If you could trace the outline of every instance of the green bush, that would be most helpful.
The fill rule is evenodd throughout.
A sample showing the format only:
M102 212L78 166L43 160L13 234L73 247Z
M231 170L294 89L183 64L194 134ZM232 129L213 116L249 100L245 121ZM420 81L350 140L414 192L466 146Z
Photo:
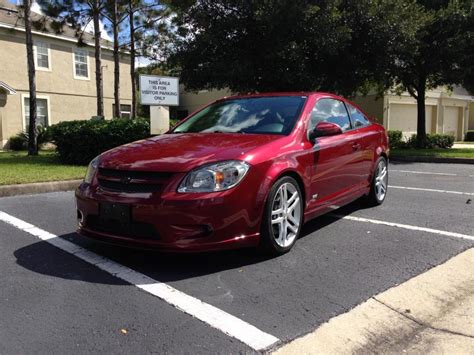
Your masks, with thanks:
M470 130L466 132L465 139L466 142L474 142L474 130Z
M86 165L96 156L103 152L115 147L138 140L146 138L150 136L150 125L148 121L144 119L114 119L112 120L96 120L74 121L61 122L50 127L52 141L55 145L60 158L64 163Z
M27 143L24 138L18 134L14 136L9 139L9 149L16 151L26 150L27 146Z
M453 147L455 141L455 137L453 135L441 134L433 134L435 135L430 135L430 139L431 139L434 146L436 147L448 149Z
M389 146L392 148L400 148L404 146L405 144L406 143L402 141L402 137L403 137L402 131L398 130L388 130L387 132L389 139Z
M454 136L446 134L426 134L426 140L422 148L431 149L436 148L440 148L447 149L453 146L455 140ZM413 134L411 138L407 142L407 147L412 148L418 148L417 143L417 135Z

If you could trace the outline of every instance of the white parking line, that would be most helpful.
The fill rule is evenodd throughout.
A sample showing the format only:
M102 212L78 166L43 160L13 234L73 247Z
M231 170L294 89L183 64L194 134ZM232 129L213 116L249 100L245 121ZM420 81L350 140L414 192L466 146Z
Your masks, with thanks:
M453 176L457 176L457 174L451 173L447 173L431 172L415 171L403 170L399 170L391 169L388 171L393 172L400 172L404 173L421 174L434 175Z
M422 188L410 187L398 186L390 185L389 188L399 189L412 190L421 191L434 192L443 193L454 194L463 195L474 196L474 193L463 192L447 190L435 189Z
M263 350L279 342L278 338L264 332L240 319L198 299L184 293L164 283L159 282L147 276L88 250L8 214L0 211L0 220L41 239L101 269L106 272L131 284L159 298L180 310L237 339L258 351Z
M405 229L425 232L440 235L463 239L474 241L474 236L440 230L433 229L429 228L390 222L372 219L362 218L364 217L347 216L331 213L330 215L335 217L347 220L362 222L383 225Z

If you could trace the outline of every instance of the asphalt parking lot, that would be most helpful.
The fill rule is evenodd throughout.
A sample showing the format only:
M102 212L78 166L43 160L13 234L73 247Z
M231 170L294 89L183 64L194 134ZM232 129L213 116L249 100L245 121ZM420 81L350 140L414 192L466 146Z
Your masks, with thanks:
M0 198L0 353L56 353L75 352L142 353L148 352L167 353L251 352L261 350L259 339L269 339L271 348L308 333L331 318L345 312L376 294L416 276L474 245L474 165L411 163L390 164L389 192L384 205L374 208L366 208L358 201L336 211L334 215L324 216L310 222L304 228L303 235L291 252L278 258L265 258L249 250L193 255L171 255L130 250L96 244L75 235L76 218L73 192L63 192ZM140 288L112 275L109 266L97 267L98 255L114 261L118 271L136 278L145 275L147 280L153 279L160 288L164 283L173 289ZM56 247L52 245L59 237L94 253L89 262ZM192 299L191 303L179 303L176 308L160 295L178 290L183 300ZM40 229L20 225L22 220Z

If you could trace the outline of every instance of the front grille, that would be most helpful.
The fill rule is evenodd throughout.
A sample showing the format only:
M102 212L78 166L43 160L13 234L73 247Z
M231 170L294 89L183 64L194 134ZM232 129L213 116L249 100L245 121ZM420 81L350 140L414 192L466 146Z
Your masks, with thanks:
M129 238L140 239L159 239L159 234L155 229L153 225L145 223L133 222L123 224L113 220L106 220L102 219L95 215L89 215L86 220L86 227L94 231L107 233L115 235Z
M120 192L137 193L149 193L161 191L165 185L173 175L173 173L163 172L134 171L99 168L98 177L99 186L105 190Z

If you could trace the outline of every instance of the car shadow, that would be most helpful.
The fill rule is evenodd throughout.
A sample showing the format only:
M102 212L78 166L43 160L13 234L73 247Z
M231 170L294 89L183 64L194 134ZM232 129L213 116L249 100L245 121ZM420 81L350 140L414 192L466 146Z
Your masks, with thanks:
M138 250L98 243L81 237L74 232L57 237L67 240L101 256L105 257L146 275L160 282L170 282L188 279L234 269L239 269L245 266L268 262L278 257L263 254L254 249L243 249L208 253L188 254L175 254L144 250ZM70 258L70 254L58 249L46 242L41 241L19 249L13 253L18 264L25 268L34 272L60 278L94 283L117 284L126 284L104 272L98 272L77 258ZM336 211L340 217L325 215L312 220L304 225L300 238L317 237L317 232L335 222L340 218L365 207L359 200ZM294 257L298 250L294 249L283 257Z

